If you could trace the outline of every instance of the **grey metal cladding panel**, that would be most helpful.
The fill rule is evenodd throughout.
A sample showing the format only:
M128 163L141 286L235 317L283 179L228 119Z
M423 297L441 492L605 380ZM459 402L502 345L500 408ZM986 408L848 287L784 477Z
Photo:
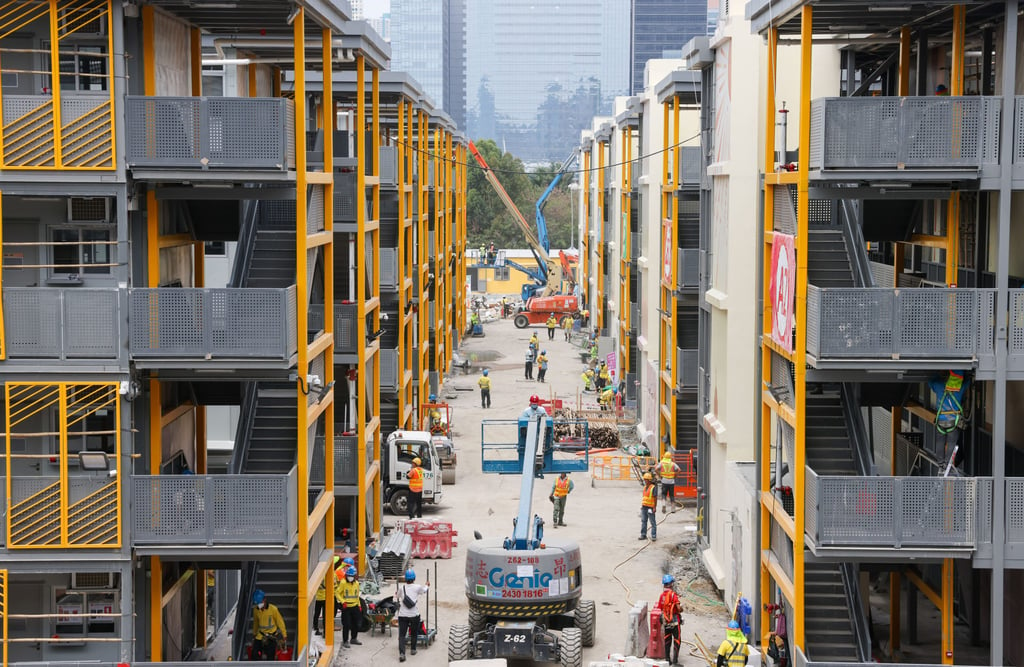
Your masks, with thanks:
M1006 513L1006 540L1010 543L1019 543L1024 542L1024 479L1005 479L1006 487L1005 494L1007 506Z
M215 356L248 357L271 357L284 356L287 345L284 323L281 319L284 290L274 289L225 289L212 291L209 295L211 314L211 353Z
M785 187L777 187L773 189L774 195L773 207L774 213L774 227L776 231L792 235L796 233L796 212L789 193L789 188Z
M807 327L805 347L808 353L816 357L821 356L822 344L821 340L822 298L821 290L813 285L807 285Z
M313 233L325 230L325 199L324 194L325 186L318 184L313 184L309 188L306 225L307 229L307 233Z
M203 292L196 290L174 289L132 289L129 296L129 336L132 355L157 354L175 356L203 350L203 333L202 308Z
M7 353L10 358L61 358L62 315L60 291L38 288L8 288L3 291L4 321Z
M697 388L699 366L697 349L685 349L677 348L677 363L679 363L679 384L684 387L693 388Z
M335 344L339 353L355 353L357 342L357 304L335 304Z
M849 98L850 102L843 103L834 98L819 100L825 107L823 116L824 130L822 168L853 168L895 166L898 158L899 98ZM815 130L812 124L812 137Z
M894 304L895 290L878 288L855 289L827 288L820 290L820 306L817 310L818 314L820 346L818 352L818 357L889 357L893 351ZM915 326L912 320L908 326ZM811 317L809 309L808 315L809 321Z
M900 290L896 296L896 314L900 328L896 351L902 355L925 356L972 356L977 349L977 329L969 324L977 321L978 292L974 290L954 289L934 289Z
M21 95L3 94L3 101L2 116L4 125L8 125L14 121L25 116L32 111L44 105L48 105L52 106L52 95Z
M380 185L386 185L393 186L397 184L397 148L394 146L380 146Z
M679 287L697 287L699 284L701 251L698 249L691 249L687 248L678 250L678 267L677 282Z
M942 167L947 166L980 166L982 149L981 133L983 124L981 110L982 102L980 98L934 98L905 98L903 120L904 153L906 166Z
M895 280L895 271L892 265L871 261L870 266L872 277L876 286L881 287L887 287L894 286Z
M209 137L209 166L285 167L283 138L290 128L285 127L285 100L281 98L249 98L211 97L204 99L208 109Z
M811 112L810 119L811 129L809 151L809 168L813 170L822 168L824 151L825 119L826 99L814 99L811 103Z
M975 514L976 526L976 538L978 544L990 544L992 540L992 508L993 480L989 478L976 478L976 510ZM1012 483L1016 486L1015 490L1018 495L1024 493L1024 489L1020 488L1020 480L1006 480L1008 494ZM1012 541L1007 534L1007 542ZM1011 519L1007 514L1007 522ZM1006 529L1009 533L1009 524Z
M203 154L201 134L201 98L163 97L136 97L130 96L125 99L125 151L128 164L139 166L198 166Z
M1024 362L1023 354L1024 356L1024 290L1010 290L1009 331L1009 353L1012 357L1016 357Z
M380 387L381 391L394 392L398 389L398 349L380 349Z
M809 531L815 542L819 542L821 533L820 518L818 511L819 501L819 477L809 466L805 466L805 496L804 500L805 520L805 534Z
M825 546L864 544L891 544L895 538L894 531L897 500L892 478L830 477L818 477L818 543Z
M390 290L397 290L399 283L397 249L393 248L380 248L380 288Z
M357 176L355 172L336 172L334 178L334 220L340 222L356 222L357 218L356 198L357 184Z
M699 146L685 146L680 149L680 161L679 172L681 179L681 184L695 187L699 185L704 167L702 151Z
M119 330L120 319L119 296L117 289L97 290L67 291L63 296L64 343L65 355L70 358L117 358L120 341Z
M773 351L770 351L771 357L771 385L780 400L790 407L794 407L794 382L792 372L793 365L784 357Z

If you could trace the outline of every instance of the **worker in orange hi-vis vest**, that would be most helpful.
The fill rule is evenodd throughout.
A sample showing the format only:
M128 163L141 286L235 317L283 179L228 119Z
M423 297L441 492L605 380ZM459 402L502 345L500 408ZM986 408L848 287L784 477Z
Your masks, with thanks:
M651 541L656 541L657 525L656 520L657 492L657 488L652 474L648 472L643 474L644 487L642 496L641 519L641 532L639 540L646 540L648 523L650 523Z
M407 472L407 477L409 486L408 517L410 519L422 517L422 495L424 480L424 472L421 467L422 460L417 457L412 460L413 467Z

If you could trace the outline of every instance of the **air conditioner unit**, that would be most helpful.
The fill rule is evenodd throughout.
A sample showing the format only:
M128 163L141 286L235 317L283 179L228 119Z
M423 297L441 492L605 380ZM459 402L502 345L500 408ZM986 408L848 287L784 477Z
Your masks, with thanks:
M115 588L116 580L116 573L110 572L97 572L95 573L71 573L71 583L70 588L74 590L96 590L111 589Z
M68 199L67 219L69 223L85 224L108 223L112 222L110 211L111 199L104 197L72 197Z

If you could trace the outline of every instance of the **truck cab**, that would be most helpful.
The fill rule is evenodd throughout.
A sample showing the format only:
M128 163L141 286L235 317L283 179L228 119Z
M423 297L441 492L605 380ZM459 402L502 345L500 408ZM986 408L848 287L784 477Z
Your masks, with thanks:
M442 494L442 479L440 458L430 433L426 431L402 431L392 432L385 441L381 457L383 468L382 474L383 486L383 501L393 514L400 515L407 514L409 493L407 475L412 466L413 458L419 458L424 472L423 502L436 504L440 502Z

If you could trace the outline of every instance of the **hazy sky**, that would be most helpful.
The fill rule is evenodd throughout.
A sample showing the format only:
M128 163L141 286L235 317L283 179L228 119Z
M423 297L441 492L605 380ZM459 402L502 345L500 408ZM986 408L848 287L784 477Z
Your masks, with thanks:
M364 8L364 18L378 18L385 12L389 11L390 5L390 0L363 0Z

